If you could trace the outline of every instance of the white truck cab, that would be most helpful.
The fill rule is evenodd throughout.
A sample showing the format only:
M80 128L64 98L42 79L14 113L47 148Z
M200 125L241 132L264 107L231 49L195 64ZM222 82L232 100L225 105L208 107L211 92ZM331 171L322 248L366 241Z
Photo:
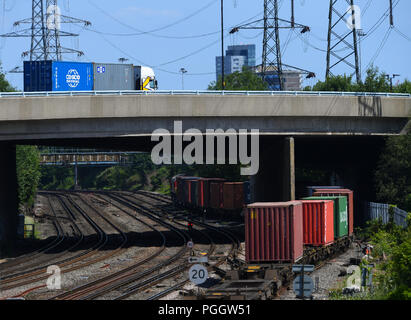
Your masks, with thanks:
M134 70L136 85L136 90L151 91L153 91L158 89L158 83L156 79L154 71L152 68L143 66L134 66Z

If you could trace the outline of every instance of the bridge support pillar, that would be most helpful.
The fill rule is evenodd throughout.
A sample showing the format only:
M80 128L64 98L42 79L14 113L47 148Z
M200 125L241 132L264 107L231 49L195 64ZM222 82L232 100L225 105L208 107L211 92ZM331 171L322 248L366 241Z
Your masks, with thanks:
M262 202L285 201L295 200L295 165L294 138L288 137L279 139L271 137L265 139L260 137L260 167L259 171L255 176L251 177L252 202Z
M14 250L17 238L18 214L17 176L16 167L16 146L8 143L0 143L0 256L10 255Z

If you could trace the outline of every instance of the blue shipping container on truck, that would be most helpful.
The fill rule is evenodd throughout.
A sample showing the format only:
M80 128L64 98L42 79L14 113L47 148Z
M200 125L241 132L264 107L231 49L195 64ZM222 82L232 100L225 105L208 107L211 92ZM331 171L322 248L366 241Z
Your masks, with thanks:
M93 63L50 61L26 61L24 64L24 91L28 92L39 91L93 91Z

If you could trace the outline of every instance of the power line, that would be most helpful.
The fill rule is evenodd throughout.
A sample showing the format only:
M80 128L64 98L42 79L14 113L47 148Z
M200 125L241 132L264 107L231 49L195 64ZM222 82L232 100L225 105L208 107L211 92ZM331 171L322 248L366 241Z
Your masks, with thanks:
M166 65L179 61L183 60L209 48L214 45L220 42L220 39L217 39L217 40L193 52L179 58L163 63L158 65L158 66L162 66ZM228 34L227 34L223 37L225 38L230 35Z
M220 29L219 31L212 32L194 35L182 36L176 36L160 35L152 33L144 33L144 34L159 38L174 39L188 39L201 38L211 36L220 33ZM93 32L98 34L102 34L108 36L115 36L126 37L133 36L142 35L142 33L138 34L133 34L115 33L103 32L93 29L88 28L87 31ZM224 29L228 31L228 28Z
M411 42L411 38L406 35L399 30L398 28L394 27L393 29L401 36L405 39Z
M368 0L365 6L364 7L364 8L361 12L361 16L364 17L366 12L367 12L367 11L371 4L372 0Z
M88 2L100 11L118 23L128 28L137 32L138 33L131 33L127 35L132 36L134 36L146 34L151 34L155 32L163 30L174 26L188 20L193 17L212 6L212 5L218 1L219 0L214 0L210 2L203 7L199 9L193 13L183 18L172 23L152 30L148 31L141 30L134 27L128 24L127 24L113 16L98 6L92 1L88 0ZM114 35L121 35L119 34L111 34Z
M173 74L180 75L180 73L160 68L162 66L177 62L183 60L203 51L211 47L220 41L220 39L213 42L184 56L180 57L164 63L160 64L156 66L148 64L138 59L122 49L106 38L104 33L100 32L98 34L110 45L114 48L122 53L128 57L143 65L146 65L158 70L168 73ZM189 73L189 72L185 75L195 76L193 75L198 75L198 76L215 74L215 72L197 73ZM262 13L260 13L250 18L249 18L242 22L243 23L247 22L253 19ZM85 31L90 31L90 30L83 27L82 30ZM231 34L227 33L224 37L225 39Z
M142 31L138 33L116 33L104 32L94 29L89 28L85 30L92 32L108 36L118 36L125 37L143 35L149 35L154 37L170 39L186 39L201 38L214 35L219 33L222 31L221 30L205 33L194 35L181 36L163 35L152 33L153 32ZM245 23L249 21L262 14L262 12L258 14L240 23ZM225 28L224 31L231 30L231 26L230 28ZM117 19L114 16L113 19Z
M151 65L144 62L132 55L125 51L119 47L102 35L100 35L107 43L120 52L131 59L132 59L142 65L148 66L154 69L167 73L177 75L181 75L179 74L181 73L168 70L161 68L158 66ZM215 74L215 72L203 73L189 73L189 72L185 75L192 76L198 76Z
M389 27L377 50L374 55L371 59L366 68L363 72L363 73L367 70L368 70L371 65L372 65L379 55L387 42L393 28Z

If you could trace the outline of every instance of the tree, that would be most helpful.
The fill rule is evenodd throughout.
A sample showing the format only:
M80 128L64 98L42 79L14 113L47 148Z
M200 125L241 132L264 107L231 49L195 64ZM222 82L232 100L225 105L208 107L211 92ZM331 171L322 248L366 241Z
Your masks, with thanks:
M342 75L332 76L328 77L325 81L318 81L312 88L308 86L303 90L310 91L325 91L348 92L390 92L390 85L389 81L386 76L386 73L379 71L378 67L370 67L367 71L367 75L364 81L357 84L352 82L352 76L346 76L348 75L340 76ZM401 86L399 90L406 90L408 86ZM397 90L396 87L392 89Z
M379 71L378 67L370 67L367 71L367 75L365 80L364 83L361 83L357 86L353 85L355 86L353 87L358 89L353 91L368 92L390 92L390 84L386 76L386 73L382 72L379 72Z
M312 88L310 87L306 87L305 90L308 91L328 91L345 92L352 91L352 76L348 76L344 75L344 76L339 75L337 76L332 76L328 78L323 82L322 81L318 81Z
M17 178L18 184L18 190L19 206L26 212L33 206L35 197L40 179L40 156L37 147L33 146L17 146L16 151Z
M410 93L411 95L411 81L410 81L406 79L403 83L399 84L398 85L394 87L394 92L401 93Z
M387 139L385 148L380 157L375 177L377 196L377 200L386 203L395 204L405 210L411 210L411 201L409 200L411 196L411 135L409 132L406 136L400 136L390 137Z
M1 62L0 64L0 92L11 92L16 91L16 89L12 87L8 81L6 80L5 75L2 71L1 66Z
M246 67L243 67L242 72L235 72L226 76L225 79L225 90L251 91L261 91L268 90L268 84L259 76ZM218 81L212 81L208 87L208 90L222 90L223 88L222 83L222 79L223 78L219 77Z

